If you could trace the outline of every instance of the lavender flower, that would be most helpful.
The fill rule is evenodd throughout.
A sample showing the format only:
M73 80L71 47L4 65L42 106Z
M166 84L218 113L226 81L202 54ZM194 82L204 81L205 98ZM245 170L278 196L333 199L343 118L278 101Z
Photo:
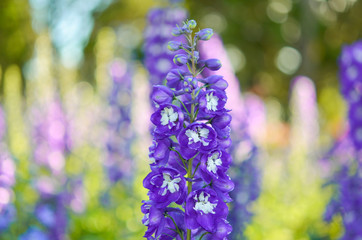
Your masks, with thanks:
M187 44L182 44L182 53L175 55L174 62L181 66L173 69L168 73L166 86L155 85L151 97L157 108L151 119L155 126L153 133L153 144L150 148L151 171L144 180L144 187L148 189L149 201L145 201L142 207L142 211L145 215L143 222L148 228L144 237L148 239L181 239L185 240L198 239L225 239L231 233L231 226L227 221L228 209L226 202L232 201L228 193L235 187L227 173L232 157L227 153L231 143L230 136L230 126L231 119L225 108L226 100L225 91L227 84L221 75L212 79L202 78L200 74L205 67L205 63L199 64L199 56L196 48L198 40L206 40L212 36L212 30L202 30L198 33L193 32L196 27L196 21L190 20L177 27L171 32L175 35L185 37ZM179 51L177 46L182 43L172 42L170 48ZM211 60L209 69L216 69L215 64L216 60ZM180 205L183 210L174 207Z
M152 85L157 84L162 84L168 72L177 66L172 61L175 55L172 51L167 51L167 47L171 50L176 50L180 49L183 43L179 41L174 41L170 42L173 38L171 34L171 30L176 24L180 24L186 17L186 11L181 8L158 8L150 11L148 15L148 22L150 24L146 27L145 34L144 52L145 56L144 62L147 70L150 74L150 81Z

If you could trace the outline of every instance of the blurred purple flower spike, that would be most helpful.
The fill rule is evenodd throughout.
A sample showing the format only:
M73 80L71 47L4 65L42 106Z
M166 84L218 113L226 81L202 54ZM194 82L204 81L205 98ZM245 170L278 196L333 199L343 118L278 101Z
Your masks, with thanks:
M148 15L148 25L145 30L144 37L145 37L144 50L145 57L144 60L145 66L151 76L149 77L151 85L158 84L162 84L167 74L171 69L176 68L176 64L172 62L175 54L167 49L168 42L171 40L178 40L181 38L174 39L171 33L171 31L176 24L180 25L186 18L187 14L185 10L181 8L157 8L150 11Z
M130 150L134 133L133 133L131 125L132 84L132 70L129 65L125 61L120 59L112 62L109 70L112 81L110 92L108 96L108 101L109 113L106 120L107 127L105 153L106 154L104 162L104 166L107 172L108 179L112 184L122 179L129 181L132 175L132 158Z
M340 81L341 91L349 105L348 119L349 127L347 135L353 144L354 150L350 152L352 154L352 159L348 159L340 171L337 172L330 182L335 183L336 189L335 195L327 207L325 214L325 220L330 222L334 215L339 214L342 216L344 228L344 234L341 239L343 240L356 239L362 239L362 230L361 226L362 218L362 145L362 58L362 41L358 41L350 45L343 47L339 61L340 67Z
M250 210L250 205L258 198L260 191L260 173L256 163L258 155L258 150L250 136L252 127L256 126L260 132L260 125L255 124L248 113L248 107L245 103L241 93L240 87L221 39L216 33L208 42L200 42L200 52L201 58L205 63L205 69L203 73L208 83L216 83L214 88L219 89L226 83L225 89L228 99L225 106L233 110L230 113L214 117L212 124L216 130L224 127L223 123L231 122L231 132L232 144L230 153L232 154L234 161L231 167L231 175L235 183L235 188L230 194L234 201L231 204L232 210L228 218L233 229L231 236L232 239L238 239L243 237L246 225L251 221L252 214ZM220 62L224 63L220 69ZM225 78L220 78L220 74ZM249 123L252 123L249 128Z

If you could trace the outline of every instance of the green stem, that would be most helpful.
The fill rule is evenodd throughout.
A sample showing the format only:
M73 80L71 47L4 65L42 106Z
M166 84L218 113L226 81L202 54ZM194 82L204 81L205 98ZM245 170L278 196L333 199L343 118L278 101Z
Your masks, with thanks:
M192 179L192 166L193 158L191 158L190 160L189 158L187 173L188 178ZM192 182L190 181L187 182L188 192L188 196L191 193L192 189ZM191 230L189 229L187 229L187 240L191 240Z
M199 240L202 240L204 236L208 234L210 232L204 232L206 233L202 234Z
M196 71L196 65L194 57L194 53L195 49L194 42L193 34L191 33L187 38L190 44L191 48L190 52L191 58L191 70L190 72L195 79L197 75ZM192 164L194 157L188 160L187 176L189 179L193 179ZM195 120L196 116L195 111L195 102L191 104L190 119L190 124L192 124ZM192 191L192 181L189 180L187 183L188 191L188 196ZM187 228L187 240L191 240L191 230ZM195 100L195 90L193 90L191 94L192 100L192 102Z
M181 232L173 218L168 214L166 212L166 217L169 217L171 219L175 226L176 230L177 234L178 233L182 240L184 240L182 232Z

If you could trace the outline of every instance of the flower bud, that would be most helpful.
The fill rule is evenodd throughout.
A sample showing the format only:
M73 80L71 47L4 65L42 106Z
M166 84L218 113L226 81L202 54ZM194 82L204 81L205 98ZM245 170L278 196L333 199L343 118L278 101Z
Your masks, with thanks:
M194 29L197 25L196 21L194 20L189 20L187 24L189 25L187 26L191 29Z
M215 59L209 59L205 61L205 66L209 69L213 71L219 70L220 69L222 65L220 61L221 60Z
M222 114L224 115L219 115L214 117L212 121L212 126L215 128L223 129L229 125L232 119L231 115L226 113Z
M208 77L204 80L204 81L209 84L212 89L224 90L228 87L228 83L224 80L222 76L218 75L213 75Z
M173 61L176 65L181 66L186 64L188 60L188 56L184 54L177 54L173 59Z
M181 49L182 45L182 43L175 41L171 41L167 43L169 44L168 45L167 48L171 51L176 51Z
M151 96L151 98L155 104L159 105L162 104L171 103L173 99L173 93L168 87L161 85L155 85L153 88Z
M207 29L203 29L196 33L196 35L198 39L206 41L210 39L213 35L213 30L210 28L205 28Z
M172 33L173 36L179 36L185 33L185 31L184 27L176 27L174 28L173 28L171 33Z

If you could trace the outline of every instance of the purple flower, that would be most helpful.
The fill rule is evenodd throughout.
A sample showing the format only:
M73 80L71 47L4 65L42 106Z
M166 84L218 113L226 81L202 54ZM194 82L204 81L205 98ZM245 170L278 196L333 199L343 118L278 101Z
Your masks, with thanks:
M162 139L158 139L156 142L154 139L153 144L149 149L150 153L149 152L149 157L151 161L151 167L157 166L155 167L164 166L167 164L167 163L169 156L171 144L171 140L167 139L169 138L164 138Z
M183 112L182 112L180 108L174 105L168 104L160 106L156 112L152 114L151 119L152 123L156 125L156 127L155 132L156 132L161 135L169 136L175 134L176 134L181 130L184 118Z
M181 89L183 85L182 84L182 80L183 80L185 76L189 75L189 74L181 69L172 69L166 76L167 86L171 88L176 88L174 89L179 90Z
M170 41L167 46L170 51L176 51L181 49L183 45L181 42L174 41Z
M205 66L209 69L213 71L216 71L220 69L222 65L221 64L220 60L216 59L209 59L205 61Z
M203 29L196 33L196 37L201 40L206 41L210 39L213 35L213 30L209 28L205 28L207 29Z
M221 219L226 217L228 212L227 205L217 196L216 192L208 188L204 188L190 193L186 200L186 206L185 219L186 227L190 229L196 229L201 227L207 231L212 233L216 232L216 225L217 219Z
M216 139L217 134L213 128L203 123L192 123L186 128L182 130L178 136L178 140L180 144L182 153L183 153L185 158L190 158L195 155L198 151L206 153L215 148L217 144Z
M234 188L234 184L227 173L231 160L228 150L231 144L230 133L230 124L231 118L224 107L227 99L224 91L228 85L222 76L204 79L198 75L206 68L216 69L221 66L220 62L214 58L206 62L199 60L199 54L196 48L198 39L207 40L210 36L210 30L201 30L196 36L193 30L197 25L194 20L184 21L183 26L174 28L172 34L179 36L184 35L186 41L170 42L168 46L171 50L177 50L184 51L174 56L174 62L181 67L172 69L166 76L166 86L158 85L154 87L151 97L157 108L151 116L151 120L155 126L152 135L154 144L150 147L151 171L144 180L143 184L148 190L149 201L145 202L141 210L145 214L143 222L148 228L145 238L152 239L195 239L207 235L207 239L225 239L232 229L226 220L228 209L226 203L231 201L229 193ZM180 209L169 208L175 204L179 205Z
M222 218L218 218L216 221L216 229L213 233L206 235L206 239L211 240L225 240L228 234L229 235L232 231L232 227L227 220Z
M205 154L201 157L201 161L200 168L202 172L203 179L208 183L209 183L213 180L211 179L216 179L216 180L228 169L231 162L231 157L227 152L220 150L214 150L210 152L206 154Z
M184 232L184 225L183 212L179 209L173 208L159 209L153 206L153 201L143 201L143 204L141 208L143 214L145 214L142 220L143 224L149 228L144 235L147 239L157 239L172 240L177 236L176 240L180 240L178 234ZM155 234L155 238L152 237L153 234ZM173 221L175 221L177 228L175 225Z
M180 24L186 17L186 11L181 8L157 8L150 11L148 17L148 25L146 28L144 36L145 36L144 51L145 58L144 60L146 68L150 74L151 84L162 84L163 81L167 73L177 66L172 61L175 54L169 51L166 47L167 46L173 51L177 50L181 47L179 39L174 39L173 44L167 45L173 38L171 31L176 24Z
M161 85L156 85L152 87L154 88L153 89L151 94L151 98L156 106L157 107L162 104L168 104L172 103L173 97L173 93L168 87Z
M227 98L225 92L212 89L204 92L203 93L199 98L200 110L204 113L211 116L219 115L226 111L224 109Z
M149 194L151 202L152 200L158 208L164 208L172 202L175 202L180 205L183 201L185 196L186 184L184 177L180 175L178 171L171 168L161 167L158 169L156 169L147 175L143 182L144 187L150 190Z
M174 56L173 61L176 65L181 66L185 65L188 61L188 56L185 54L178 54Z
M224 90L228 87L228 83L224 80L223 76L217 75L212 75L210 76L205 78L204 80L209 86L209 88L223 91Z

